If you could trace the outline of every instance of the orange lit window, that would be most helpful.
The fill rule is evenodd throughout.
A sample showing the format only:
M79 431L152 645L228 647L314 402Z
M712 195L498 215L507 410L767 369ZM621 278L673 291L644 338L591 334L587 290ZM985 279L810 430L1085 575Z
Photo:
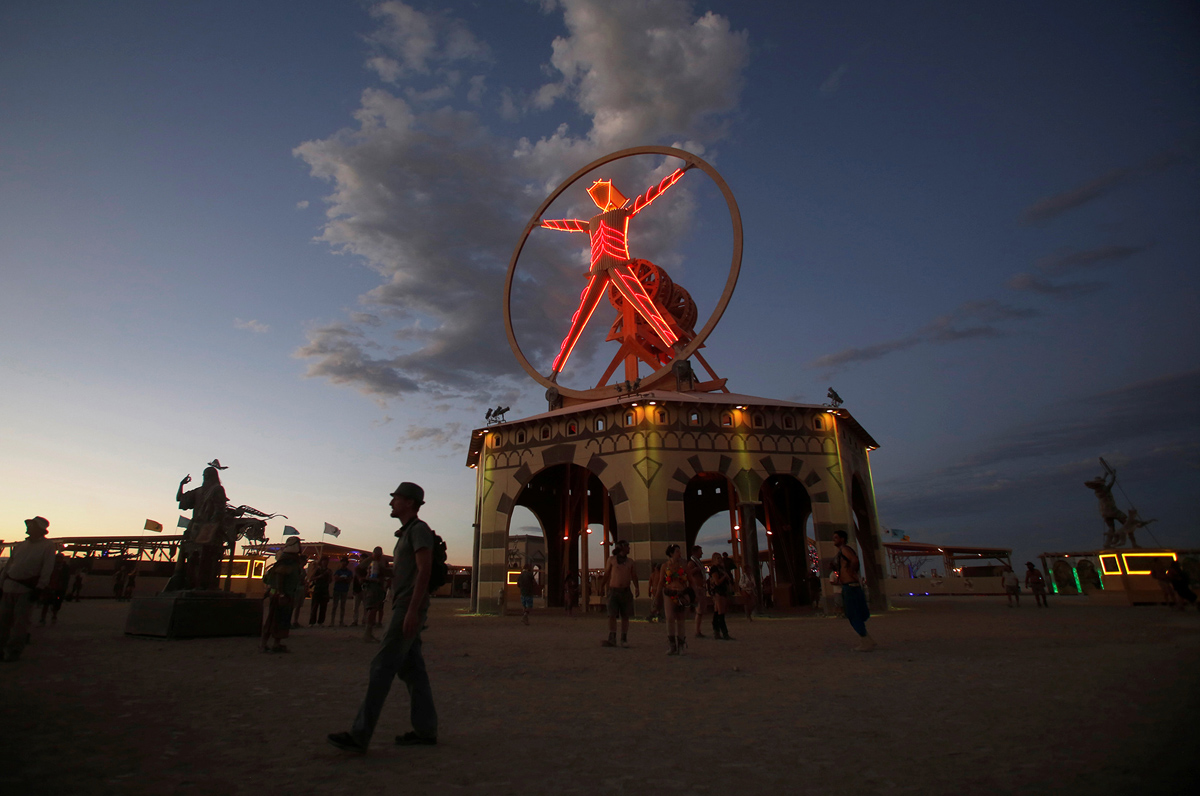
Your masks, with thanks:
M1099 557L1103 574L1110 575L1121 575L1121 571L1118 556L1112 553L1111 555L1102 555Z
M1124 567L1128 575L1148 575L1152 572L1151 567L1158 565L1164 568L1177 559L1177 554L1173 553L1125 553L1121 554L1124 561Z
M731 413L722 413L720 422L723 427L729 427L733 425L733 421Z
M700 414L694 411L689 414L689 424L694 426L699 425L701 421Z

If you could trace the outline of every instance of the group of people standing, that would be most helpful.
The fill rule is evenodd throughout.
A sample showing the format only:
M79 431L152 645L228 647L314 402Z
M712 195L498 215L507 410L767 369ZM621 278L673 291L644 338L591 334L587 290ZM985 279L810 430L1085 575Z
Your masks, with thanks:
M276 560L263 576L268 607L261 643L264 652L287 652L287 647L283 643L291 628L300 626L305 600L310 601L308 627L347 627L359 627L360 611L365 632L364 641L372 642L379 641L373 630L381 625L385 596L391 584L392 571L387 565L381 547L375 547L370 555L354 561L346 555L340 558L336 570L331 567L329 556L321 556L309 571L299 540L292 537L277 553ZM348 603L352 606L350 623L345 622Z

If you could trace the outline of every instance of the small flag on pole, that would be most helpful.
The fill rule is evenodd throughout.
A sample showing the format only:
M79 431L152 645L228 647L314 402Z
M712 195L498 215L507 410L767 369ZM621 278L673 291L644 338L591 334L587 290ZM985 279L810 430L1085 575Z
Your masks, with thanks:
M190 519L186 517L180 516L177 523L177 527L184 528L188 528L190 524Z
M339 537L341 532L339 528L326 522L324 525L323 535L331 535L335 537Z
M163 525L160 523L151 519L147 519L145 522L144 529L153 532L163 532Z
M299 536L299 531L294 527L289 525L285 525L283 533L283 536Z

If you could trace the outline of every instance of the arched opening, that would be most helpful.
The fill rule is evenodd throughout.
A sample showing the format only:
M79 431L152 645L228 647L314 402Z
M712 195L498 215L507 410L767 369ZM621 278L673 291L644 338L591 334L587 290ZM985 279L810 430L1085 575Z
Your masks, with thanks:
M724 474L703 472L697 474L690 479L685 490L684 503L685 529L686 546L688 550L695 545L701 529L705 522L715 515L724 512L734 512L730 517L736 517L737 495L732 483ZM655 551L655 555L661 555L661 551Z
M588 552L595 553L596 547L587 543L589 524L603 534L605 528L610 539L617 538L617 525L608 491L596 475L586 468L573 464L562 464L549 467L533 476L517 497L514 505L526 508L535 516L545 535L545 566L543 583L548 607L564 607L564 585L569 577L579 584L580 606L584 606L586 575L583 570L602 566L602 561L588 561ZM581 552L581 537L585 542Z
M820 586L819 578L813 574L808 541L812 510L811 499L805 487L794 476L778 474L767 479L760 488L758 516L765 527L773 565L773 582L770 590L773 603L778 609L812 605Z
M878 562L879 539L875 529L871 508L866 496L866 489L857 473L852 479L851 505L855 538L857 540L869 598L869 604L873 608L882 610L886 608L886 598L882 584L883 572Z

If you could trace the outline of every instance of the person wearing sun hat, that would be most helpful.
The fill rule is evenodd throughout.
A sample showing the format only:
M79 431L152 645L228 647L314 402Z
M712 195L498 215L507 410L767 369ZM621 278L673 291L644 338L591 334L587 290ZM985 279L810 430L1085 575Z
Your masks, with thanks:
M55 563L56 544L47 539L49 523L45 518L39 516L25 520L27 539L13 547L8 561L0 574L0 649L4 661L14 661L18 659L25 645L33 606L42 591L48 586Z
M263 626L260 649L264 652L288 652L287 647L281 641L289 636L294 595L302 581L300 556L301 546L299 539L292 536L276 554L276 562L267 570L262 579L267 588L268 612ZM268 647L268 641L273 639L273 646Z
M428 583L432 571L433 531L417 515L424 502L424 490L414 482L403 482L391 495L391 516L401 521L393 556L393 612L379 652L371 662L367 691L359 712L350 731L329 734L328 742L340 750L362 754L366 752L393 680L398 677L407 685L410 697L410 718L414 730L395 737L395 744L403 746L436 745L438 728L436 710L422 652L421 633L424 627L429 606Z

